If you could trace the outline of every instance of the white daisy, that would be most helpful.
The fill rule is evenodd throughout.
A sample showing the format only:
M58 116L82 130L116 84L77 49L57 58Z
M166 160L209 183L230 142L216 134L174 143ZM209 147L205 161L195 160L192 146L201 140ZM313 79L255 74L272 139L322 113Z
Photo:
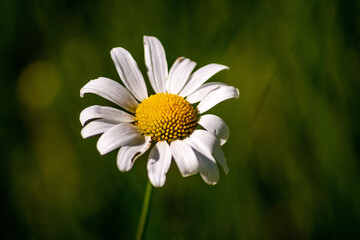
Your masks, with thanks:
M227 174L229 170L221 146L227 141L229 134L229 129L225 122L217 116L210 114L203 114L217 104L227 99L240 97L238 89L219 82L205 83L211 76L229 67L218 64L209 64L192 73L196 63L187 58L181 57L176 60L169 72L163 46L157 38L144 35L145 62L150 83L156 94L149 96L143 77L135 61L127 50L119 47L111 50L111 55L124 86L113 80L102 77L88 82L80 91L81 98L86 93L94 93L118 105L126 111L106 106L93 105L83 110L80 115L80 122L84 126L81 132L83 138L101 134L97 144L98 150L102 156L118 148L117 165L120 171L130 171L136 159L146 152L154 142L154 145L150 151L147 164L148 176L153 186L160 187L164 185L172 158L176 163L183 177L199 173L207 184L217 184L219 177L218 162Z

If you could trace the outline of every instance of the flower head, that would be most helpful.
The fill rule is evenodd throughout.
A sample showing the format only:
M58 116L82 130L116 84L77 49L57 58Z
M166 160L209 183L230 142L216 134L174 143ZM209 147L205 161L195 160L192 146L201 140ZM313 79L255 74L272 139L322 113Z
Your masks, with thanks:
M217 104L227 99L240 97L238 89L223 83L215 82L205 83L211 76L229 67L218 64L209 64L192 73L196 63L187 58L181 57L176 60L169 72L163 47L158 39L154 37L144 36L145 61L148 77L155 94L149 96L143 77L135 61L127 50L119 47L111 50L111 56L124 86L113 80L102 77L88 82L80 91L81 98L86 93L94 93L120 106L123 110L106 106L93 105L83 110L80 115L80 122L84 126L81 132L83 138L101 134L97 144L97 148L102 156L118 148L117 165L120 171L130 171L136 159L142 155L154 144L150 151L147 164L148 176L152 184L156 187L164 186L172 158L176 163L183 177L199 173L207 184L216 184L219 179L219 171L217 166L218 162L227 174L228 168L221 146L228 140L229 130L225 122L217 116L204 113Z

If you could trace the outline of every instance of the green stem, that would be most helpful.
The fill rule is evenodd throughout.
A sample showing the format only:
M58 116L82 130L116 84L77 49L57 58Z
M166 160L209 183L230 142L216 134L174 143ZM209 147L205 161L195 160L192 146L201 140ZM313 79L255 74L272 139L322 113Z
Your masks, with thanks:
M148 221L151 203L152 197L153 188L152 184L148 181L145 193L142 209L140 217L136 234L135 240L139 240L143 239L146 226Z

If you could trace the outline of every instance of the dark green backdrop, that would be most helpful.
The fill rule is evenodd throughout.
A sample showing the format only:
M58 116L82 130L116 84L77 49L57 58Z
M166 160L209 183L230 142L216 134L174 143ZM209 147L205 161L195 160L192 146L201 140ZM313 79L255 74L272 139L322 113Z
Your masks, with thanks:
M80 135L79 113L83 108L95 104L109 104L104 100L92 94L80 99L79 89L90 80L102 76L119 79L110 56L110 50L120 45L130 51L145 75L142 35L158 36L165 48L169 65L179 56L186 56L196 61L199 67L214 62L229 66L232 70L219 73L211 81L223 81L240 89L241 99L226 101L209 111L221 116L231 128L230 139L224 147L230 169L228 177L223 174L217 186L207 186L198 175L183 179L174 163L171 167L165 187L155 190L151 214L146 239L355 239L360 237L360 34L360 1L285 1L246 0L210 1L123 1L107 0L101 1L1 0L0 5L0 84L1 116L0 126L1 152L0 169L1 239L132 239L135 232L147 179L146 170L146 157L140 158L129 173L121 173L116 169L116 152L101 157L96 149L97 136L84 141Z

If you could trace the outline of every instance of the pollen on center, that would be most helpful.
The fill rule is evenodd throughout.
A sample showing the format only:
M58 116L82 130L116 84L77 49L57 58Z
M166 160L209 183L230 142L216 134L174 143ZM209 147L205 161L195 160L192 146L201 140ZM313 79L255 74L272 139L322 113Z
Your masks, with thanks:
M136 110L135 117L135 123L143 134L150 137L155 141L167 141L169 142L180 139L184 139L192 133L197 125L198 117L197 113L193 106L186 100L182 97L171 93L157 93L159 94L152 95L140 103Z

